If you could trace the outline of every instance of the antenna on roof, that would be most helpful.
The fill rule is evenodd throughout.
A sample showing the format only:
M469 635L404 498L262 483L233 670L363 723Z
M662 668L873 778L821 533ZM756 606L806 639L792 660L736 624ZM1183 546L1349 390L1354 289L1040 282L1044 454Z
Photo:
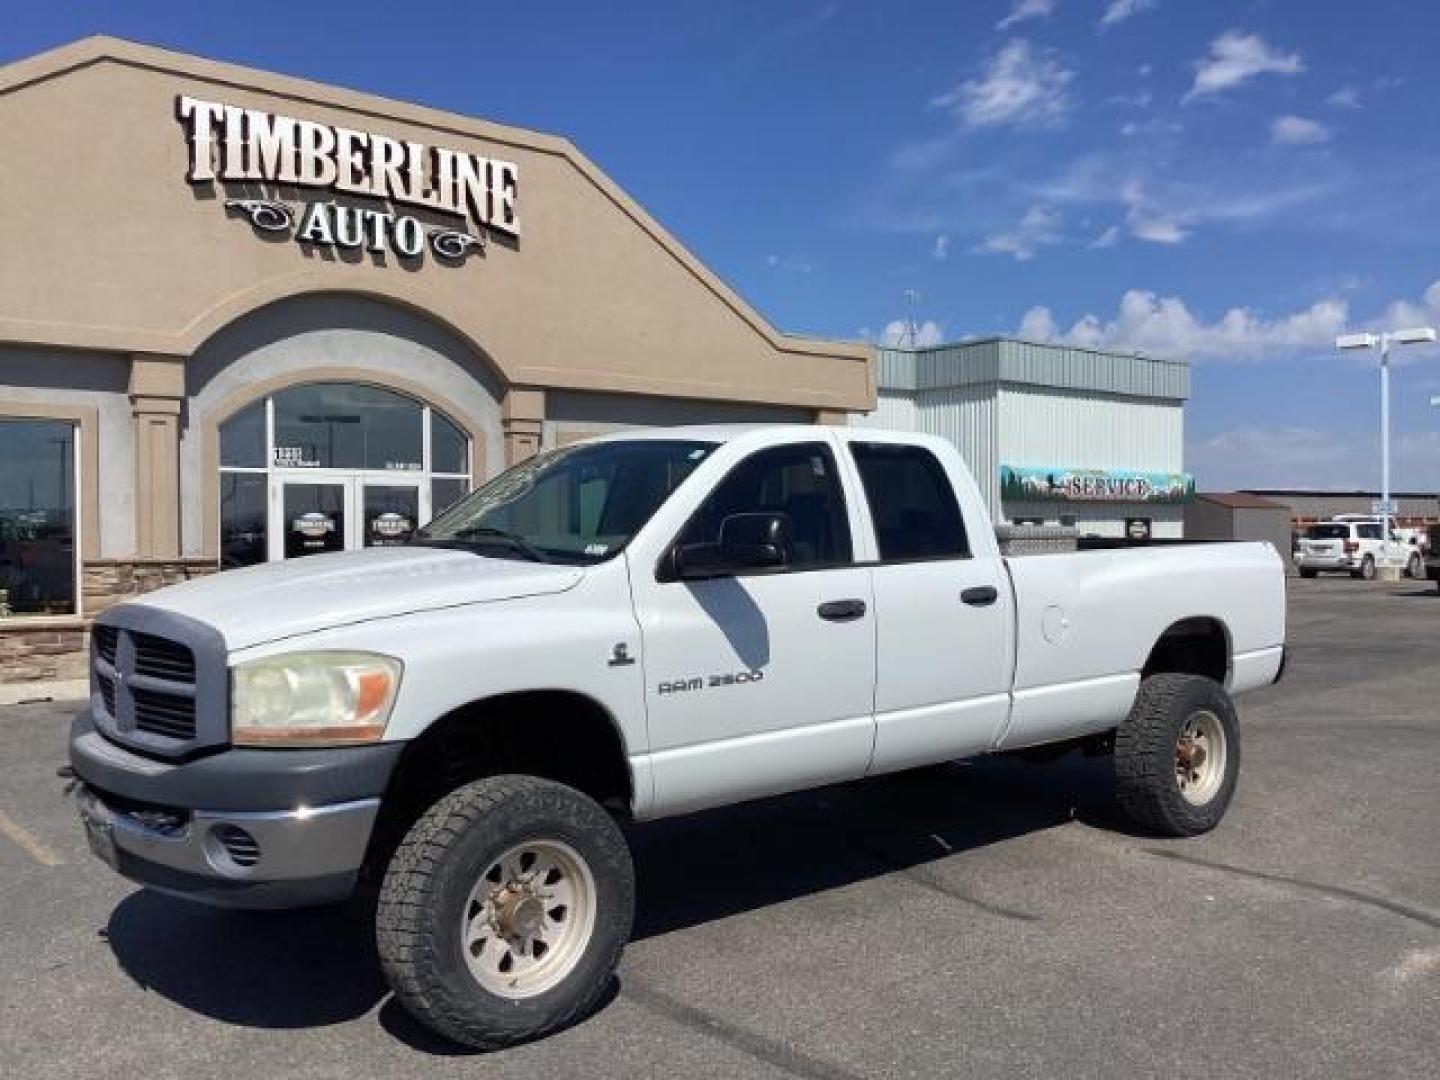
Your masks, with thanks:
M907 312L899 345L913 349L918 347L919 329L915 314L918 303L923 295L915 289L906 289L902 294L907 305Z

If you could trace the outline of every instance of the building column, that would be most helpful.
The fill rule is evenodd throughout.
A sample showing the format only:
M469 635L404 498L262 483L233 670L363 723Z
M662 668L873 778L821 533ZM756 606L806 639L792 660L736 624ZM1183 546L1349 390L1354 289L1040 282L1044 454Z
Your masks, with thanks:
M136 554L143 558L179 558L180 551L179 421L185 390L184 357L152 354L132 354L129 393L135 425L136 469Z
M545 390L531 387L510 387L501 404L502 425L505 448L505 462L507 467L520 463L540 451L545 410Z

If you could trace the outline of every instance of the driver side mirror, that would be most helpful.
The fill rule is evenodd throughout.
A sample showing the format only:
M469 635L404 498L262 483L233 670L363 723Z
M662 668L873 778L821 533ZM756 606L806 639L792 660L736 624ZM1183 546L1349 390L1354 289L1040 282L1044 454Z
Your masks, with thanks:
M680 545L673 550L671 561L674 578L682 580L694 580L724 576L747 570L778 567L788 563L792 532L790 517L782 513L757 512L730 515L722 521L718 541Z

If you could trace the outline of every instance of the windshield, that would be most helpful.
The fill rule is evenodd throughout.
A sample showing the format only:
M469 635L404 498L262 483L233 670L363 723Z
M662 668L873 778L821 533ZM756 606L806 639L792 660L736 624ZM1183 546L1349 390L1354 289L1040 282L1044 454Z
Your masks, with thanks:
M456 547L491 556L545 562L592 564L616 555L688 475L715 449L715 443L677 440L633 440L581 445L546 452L517 465L463 499L417 533L412 543L424 546Z
M1326 540L1349 539L1350 535L1349 525L1339 524L1319 524L1310 526L1306 533L1307 539L1316 540Z

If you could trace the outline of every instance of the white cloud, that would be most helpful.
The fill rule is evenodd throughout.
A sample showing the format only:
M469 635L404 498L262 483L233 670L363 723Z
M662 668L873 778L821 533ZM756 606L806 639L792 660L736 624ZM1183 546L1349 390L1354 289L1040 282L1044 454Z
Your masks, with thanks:
M1327 102L1336 108L1357 109L1362 108L1361 96L1359 90L1353 86L1345 86L1328 96Z
M1052 50L1039 50L1023 39L1011 39L988 60L979 76L962 82L952 90L933 99L930 105L951 111L965 126L972 129L1001 126L1032 127L1053 127L1064 123L1070 107L1068 88L1074 73L1063 66Z
M1010 13L996 24L997 30L1004 30L1013 25L1031 19L1048 17L1055 9L1057 0L1016 0Z
M1114 316L1106 320L1089 313L1062 332L1048 308L1031 308L1021 319L1021 335L1033 338L1048 330L1040 339L1084 346L1167 357L1252 360L1277 352L1333 348L1334 337L1347 326L1348 308L1345 301L1327 297L1298 312L1269 319L1248 308L1235 307L1210 324L1195 316L1180 297L1160 297L1152 291L1133 289L1125 293Z
M1189 232L1174 220L1162 217L1151 217L1132 212L1129 221L1131 235L1143 241L1160 244L1179 244L1189 237Z
M1132 93L1112 95L1107 101L1118 106L1139 109L1146 109L1153 103L1154 97L1153 92L1146 88L1142 88Z
M1401 299L1391 302L1372 318L1351 322L1348 302L1335 294L1318 300L1305 308L1271 317L1246 307L1233 307L1211 323L1195 315L1180 297L1162 297L1150 290L1132 289L1123 294L1115 314L1107 319L1088 313L1064 330L1049 308L1034 306L1021 317L1018 335L1030 339L1159 356L1241 361L1314 352L1333 353L1336 336L1347 331L1440 324L1440 280L1436 280L1416 300ZM1392 354L1394 364L1414 363L1436 352L1435 347L1411 348ZM1356 363L1371 365L1375 359L1357 352Z
M935 237L932 249L932 257L937 261L944 261L948 259L951 241L949 236L945 234L941 234Z
M1092 249L1108 249L1116 246L1119 241L1119 228L1113 225L1107 228L1087 246Z
M1052 207L1042 204L1037 204L1030 207L1012 229L986 236L973 250L982 254L1007 254L1020 261L1030 260L1039 248L1060 243L1063 238L1060 231L1061 215Z
M1273 50L1258 34L1244 34L1236 30L1229 30L1212 40L1209 56L1196 63L1196 77L1186 100L1217 93L1237 86L1261 74L1295 75L1306 67L1299 53L1283 53Z
M1278 117L1271 125L1271 142L1281 145L1312 145L1327 142L1331 139L1331 131L1327 126L1315 120L1290 114Z
M803 274L810 274L813 270L813 264L807 255L799 254L783 255L776 253L767 254L765 261L767 266L773 270Z
M933 320L926 320L914 326L913 335L910 324L904 320L894 320L887 324L880 335L879 343L886 346L925 347L937 345L944 341L943 326Z
M1376 490L1379 479L1379 435L1367 427L1359 431L1297 426L1242 426L1187 443L1186 452L1187 467L1195 473L1201 490L1232 490L1238 488L1298 488ZM1400 433L1392 441L1396 491L1430 485L1434 461L1440 457L1440 431Z
M1305 427L1284 426L1269 428L1248 426L1227 430L1189 444L1186 448L1187 467L1195 474L1201 490L1231 490L1238 488L1341 487L1362 488L1369 479L1371 456L1359 457L1347 437L1339 433Z
M1142 12L1155 8L1155 0L1111 0L1100 20L1099 24L1101 28L1107 28L1125 21Z

